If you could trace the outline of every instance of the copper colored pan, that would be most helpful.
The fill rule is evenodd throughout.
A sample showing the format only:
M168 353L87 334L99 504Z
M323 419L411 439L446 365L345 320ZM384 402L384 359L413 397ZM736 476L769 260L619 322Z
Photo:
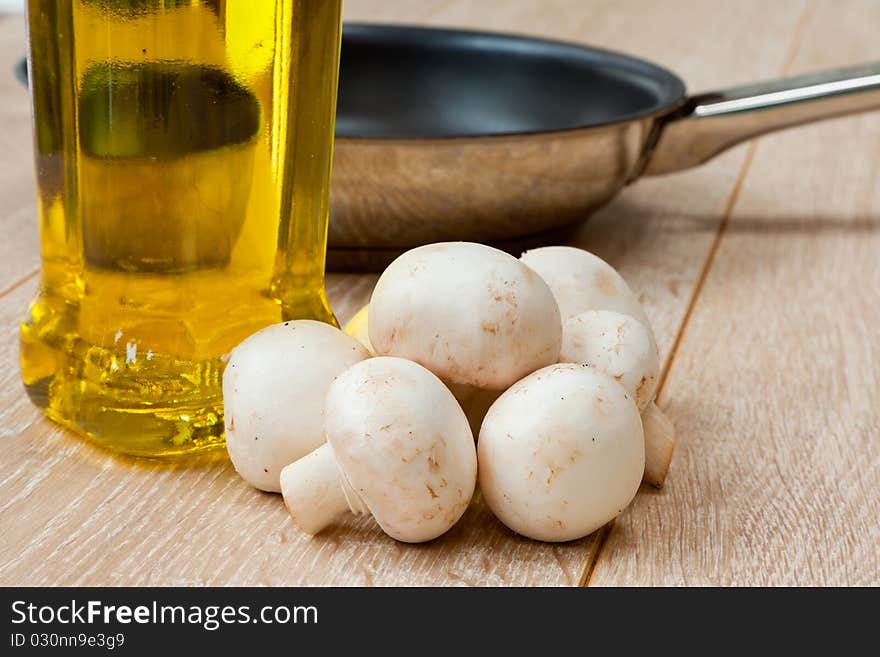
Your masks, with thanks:
M697 166L733 145L763 133L836 116L880 108L880 64L848 68L688 97L681 79L665 69L625 55L570 44L506 35L407 27L347 25L344 35L330 234L330 265L363 268L379 267L401 251L423 243L447 240L483 241L516 250L522 245L560 237L559 233L580 222L641 176L661 174Z

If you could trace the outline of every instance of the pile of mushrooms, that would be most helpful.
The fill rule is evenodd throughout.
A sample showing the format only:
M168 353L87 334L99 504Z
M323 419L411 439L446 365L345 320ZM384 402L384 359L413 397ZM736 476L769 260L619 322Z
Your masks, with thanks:
M248 338L231 353L223 378L227 449L237 472L261 491L280 492L293 519L304 532L315 535L347 512L371 515L387 535L404 542L426 542L447 532L466 511L478 483L488 507L509 529L538 541L569 541L588 535L620 514L633 499L642 481L660 487L665 479L674 446L674 428L654 402L661 365L654 336L643 309L621 276L599 257L574 247L550 247L529 251L519 259L491 247L470 243L439 243L412 249L393 262L379 279L368 306L355 315L343 331L312 321L292 321L270 327Z

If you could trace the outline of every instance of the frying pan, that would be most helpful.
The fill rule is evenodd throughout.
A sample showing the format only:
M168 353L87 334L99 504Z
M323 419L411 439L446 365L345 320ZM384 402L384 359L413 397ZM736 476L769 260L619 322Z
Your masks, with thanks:
M369 268L382 266L401 251L430 241L463 240L493 243L513 251L533 243L564 238L566 229L578 224L640 176L668 173L699 165L735 144L764 133L836 116L880 108L880 64L866 65L690 96L678 76L658 66L621 54L572 44L517 36L441 29L347 24L344 33L329 246L331 266Z
M630 56L573 44L511 35L414 27L346 24L343 37L328 263L331 268L377 269L412 246L438 241L463 240L492 243L513 252L543 242L564 240L568 232L640 176L670 173L696 166L740 142L768 132L833 117L880 108L880 64L876 63L688 96L682 81L668 70Z

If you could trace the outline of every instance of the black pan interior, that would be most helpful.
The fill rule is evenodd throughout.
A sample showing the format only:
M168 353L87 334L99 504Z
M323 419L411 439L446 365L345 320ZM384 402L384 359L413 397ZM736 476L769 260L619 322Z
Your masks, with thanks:
M595 126L646 116L672 108L684 98L685 89L680 79L665 69L625 55L563 43L515 36L452 30L392 26L346 24L343 35L337 136L347 138L441 138L535 133ZM22 59L16 67L16 76L27 84L26 62Z
M620 54L563 43L513 36L451 30L371 25L346 25L344 29L337 136L352 138L440 138L533 133L591 127L654 114L676 105L684 97L684 84L673 74L649 63Z

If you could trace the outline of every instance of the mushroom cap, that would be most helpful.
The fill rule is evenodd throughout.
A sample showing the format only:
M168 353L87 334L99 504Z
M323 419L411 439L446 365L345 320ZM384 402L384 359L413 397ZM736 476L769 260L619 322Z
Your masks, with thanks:
M622 384L635 399L640 412L653 400L657 388L660 365L659 353L653 336L646 326L631 316L616 312L591 310L565 320L563 327L563 345L558 362L586 364L610 375Z
M445 382L448 387L465 412L470 421L475 436L478 431L479 424L474 428L474 423L471 417L470 407L475 404L483 407L480 422L491 404L503 391L485 391L472 385L457 383ZM370 351L371 355L376 355L369 340L369 303L358 311L348 322L344 327L344 331L356 339ZM486 401L490 396L492 401Z
M645 467L644 437L638 409L624 388L611 377L593 368L574 364L557 364L538 371L514 385L492 405L483 423L478 443L480 487L487 504L500 520L511 529L530 538L552 542L573 540L588 535L621 513L637 492Z
M458 521L470 502L475 486L477 466L473 436L464 413L448 388L432 373L416 363L399 358L379 357L355 364L330 385L326 401L326 435L343 476L386 533L402 542L420 542L430 540L444 533Z
M336 328L316 321L300 320L270 326L247 338L231 352L223 377L227 451L237 472L251 485L268 492L280 492L280 472L287 465L311 452L323 443L323 408L325 395L332 380L350 366L368 357L368 353L362 345Z
M625 281L613 267L597 256L585 250L566 246L554 246L531 250L523 254L521 260L540 275L550 287L558 303L563 321L588 310L609 310L631 315L650 328L650 324L640 303Z
M561 342L561 321L557 304L548 286L537 274L510 255L485 245L459 242L433 244L411 250L394 261L382 275L372 295L369 314L369 338L377 354L398 356L420 363L448 383L469 385L484 389L503 389L535 370L557 361Z

